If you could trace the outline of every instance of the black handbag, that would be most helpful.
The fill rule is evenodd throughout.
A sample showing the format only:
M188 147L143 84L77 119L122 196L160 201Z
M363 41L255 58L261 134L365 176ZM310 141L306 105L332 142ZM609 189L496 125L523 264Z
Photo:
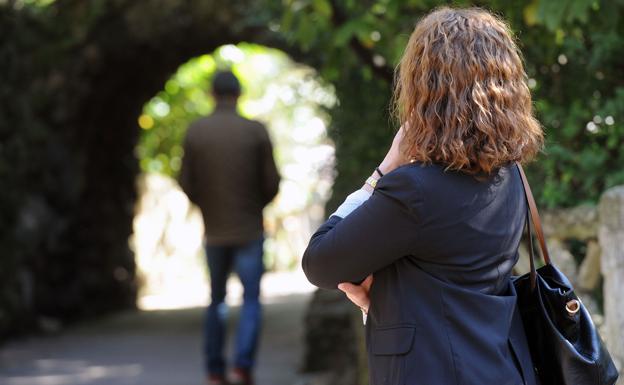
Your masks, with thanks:
M586 308L576 295L569 281L561 271L551 262L544 238L541 223L535 202L525 175L521 166L517 164L524 188L528 205L527 216L527 225L530 259L530 273L514 278L513 282L517 292L517 304L524 326L536 374L542 385L613 385L618 377L618 372ZM533 245L531 233L531 219L545 265L537 269L535 267Z

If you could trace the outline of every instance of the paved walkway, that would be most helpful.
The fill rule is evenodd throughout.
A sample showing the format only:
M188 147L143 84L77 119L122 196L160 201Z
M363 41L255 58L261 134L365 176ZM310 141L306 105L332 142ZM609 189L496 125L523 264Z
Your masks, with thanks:
M203 385L203 374L201 368L201 331L203 308L196 307L187 309L142 311L118 314L95 322L79 325L56 336L32 337L25 340L11 342L0 349L0 385ZM303 317L310 293L299 293L287 295L273 295L265 299L264 318L264 327L256 376L258 385L304 385L310 382L298 373L303 353ZM238 306L233 306L230 319L233 324L237 320Z

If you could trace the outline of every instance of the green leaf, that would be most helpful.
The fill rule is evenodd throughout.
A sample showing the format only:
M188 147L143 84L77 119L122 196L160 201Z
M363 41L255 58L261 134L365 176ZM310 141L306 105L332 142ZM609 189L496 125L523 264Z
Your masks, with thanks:
M355 34L358 28L358 20L352 20L342 25L334 34L334 38L333 39L335 46L345 46L351 39Z
M589 13L593 11L592 6L596 0L571 0L566 17L566 22L571 23L577 20L583 23L587 23L589 15Z
M332 17L332 8L328 0L314 0L313 3L313 7L315 11L316 12L320 15L328 19Z
M308 51L310 48L312 43L315 39L315 29L314 25L311 20L307 17L302 17L299 22L298 28L296 34L296 39L300 42L301 46L304 51Z
M566 14L566 11L569 5L569 0L561 1L544 0L540 0L538 10L538 20L544 24L549 30L554 31L561 26L563 20Z

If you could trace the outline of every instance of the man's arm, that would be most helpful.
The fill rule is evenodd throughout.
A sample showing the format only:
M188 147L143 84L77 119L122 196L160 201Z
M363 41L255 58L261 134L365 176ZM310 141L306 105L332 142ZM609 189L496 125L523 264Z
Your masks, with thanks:
M265 127L261 125L260 163L261 170L261 191L264 205L268 204L277 194L279 188L280 178L273 155L273 147L267 131Z
M193 159L192 148L189 137L189 133L187 130L187 134L185 138L183 147L184 149L184 153L183 157L179 176L178 181L182 189L185 193L191 202L196 203L195 191L194 187L193 168Z

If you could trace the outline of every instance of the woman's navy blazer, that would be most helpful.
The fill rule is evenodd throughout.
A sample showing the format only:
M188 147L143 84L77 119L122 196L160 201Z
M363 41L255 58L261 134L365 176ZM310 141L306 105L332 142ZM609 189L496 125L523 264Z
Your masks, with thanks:
M370 198L344 218L332 215L312 237L303 257L303 268L310 282L322 288L335 289L340 282L358 282L373 272L374 280L370 293L371 304L366 325L367 345L371 385L537 385L522 323L516 310L516 296L511 280L511 271L518 258L518 249L526 219L526 200L516 166L502 167L492 177L479 180L462 172L446 171L441 165L412 163L400 167L382 177Z

